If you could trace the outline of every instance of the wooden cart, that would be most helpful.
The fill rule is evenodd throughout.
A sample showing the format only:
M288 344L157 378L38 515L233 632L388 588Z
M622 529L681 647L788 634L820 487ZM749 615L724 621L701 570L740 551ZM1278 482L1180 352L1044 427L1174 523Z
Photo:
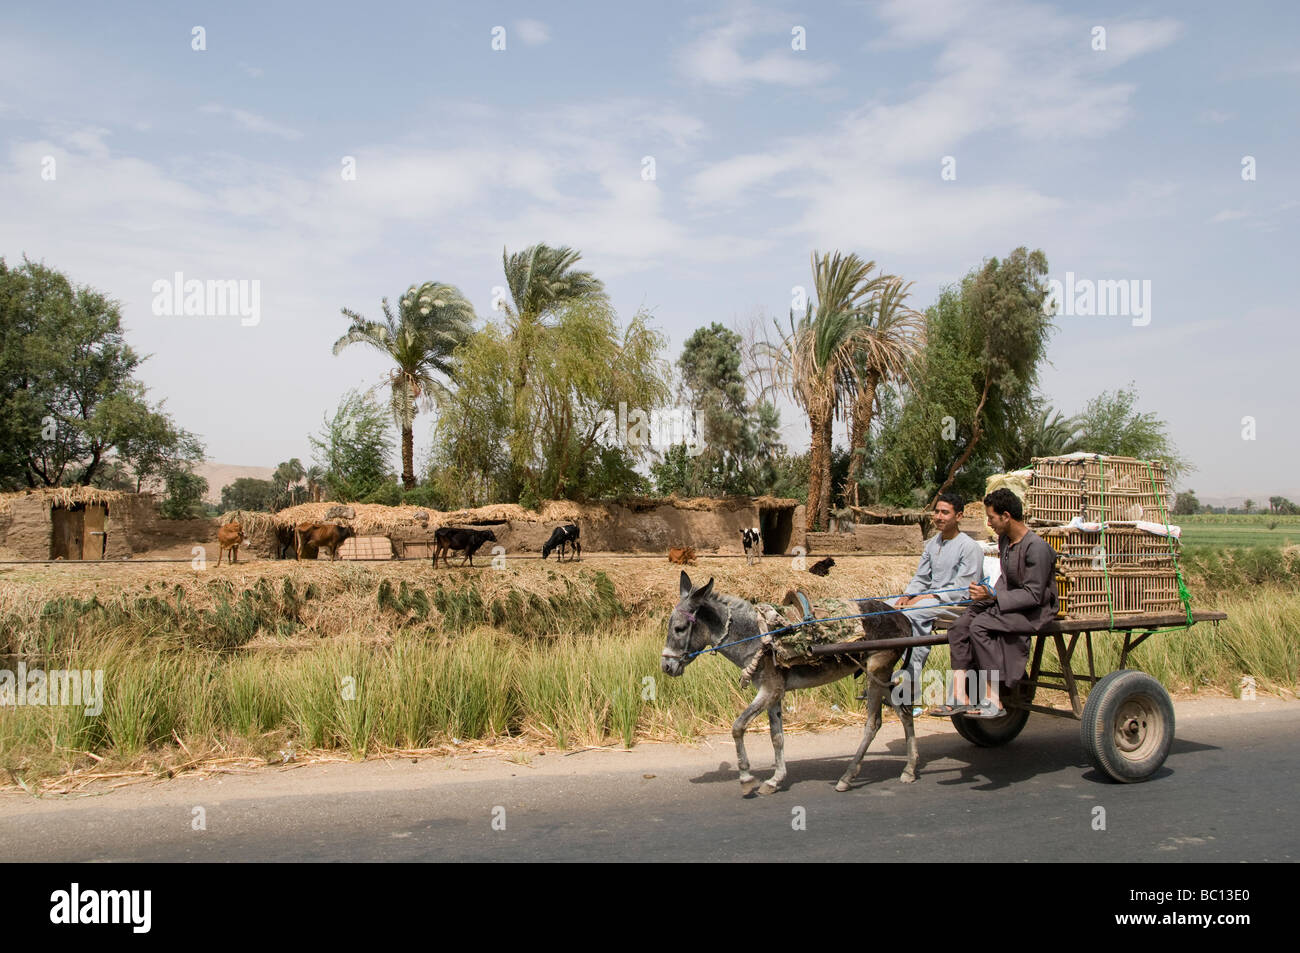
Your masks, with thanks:
M1001 746L1016 738L1033 712L1080 720L1082 745L1094 767L1114 780L1129 783L1146 780L1163 765L1174 739L1174 712L1171 698L1157 679L1141 671L1124 668L1134 650L1161 628L1187 625L1186 614L1130 616L1112 623L1106 618L1058 620L1032 636L1036 641L1027 677L1001 698L1008 715L996 721L952 716L956 729L966 740L983 747ZM851 655L877 648L946 644L946 636L937 634L931 636L829 644L811 648L814 655ZM1125 637L1117 670L1098 677L1095 671L1092 638L1095 632L1120 632ZM1070 710L1033 703L1038 688L1061 690L1069 694ZM1074 674L1071 664L1081 639L1087 655L1088 674ZM1044 650L1049 639L1054 644L1059 671L1044 669ZM1222 612L1195 612L1192 623L1223 621L1228 617ZM1092 686L1084 701L1079 694L1079 682Z

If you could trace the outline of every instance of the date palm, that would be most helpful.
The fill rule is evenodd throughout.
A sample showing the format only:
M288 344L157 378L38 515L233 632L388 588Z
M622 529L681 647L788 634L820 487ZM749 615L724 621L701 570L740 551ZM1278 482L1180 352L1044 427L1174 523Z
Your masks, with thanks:
M878 387L883 381L911 382L911 368L922 347L925 317L906 305L912 284L890 274L877 278L877 293L862 314L856 345L850 432L850 452L849 485L855 502L865 463L866 441L869 435Z
M475 316L472 305L455 286L439 282L427 282L417 287L413 285L402 295L395 313L387 298L382 299L383 321L372 321L345 307L341 312L353 322L347 332L334 343L333 352L336 356L353 343L365 344L387 355L394 365L380 386L389 386L390 408L402 435L402 481L407 489L415 486L413 455L413 423L421 405L427 406L435 394L446 389L438 374L450 381L453 377L451 357L456 348L469 338Z
M811 437L807 529L822 529L829 520L832 429L836 416L842 412L845 397L857 387L856 350L867 342L862 316L882 280L870 277L875 262L865 262L855 254L843 255L839 251L824 256L814 251L811 257L816 305L810 299L802 316L796 321L792 310L790 317L790 333L763 350L771 363L772 380L782 389L807 413Z

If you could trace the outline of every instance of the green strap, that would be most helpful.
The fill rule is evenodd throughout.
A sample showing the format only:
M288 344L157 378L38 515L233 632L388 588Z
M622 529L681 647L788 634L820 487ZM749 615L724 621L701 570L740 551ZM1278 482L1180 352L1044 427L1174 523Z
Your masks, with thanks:
M1189 628L1193 623L1193 614L1191 606L1191 595L1185 583L1177 557L1172 544L1168 519L1162 497L1155 483L1153 470L1149 461L1144 461L1147 467L1152 489L1159 505L1162 517L1166 530L1166 537L1176 574L1179 596L1184 605L1187 615L1187 625L1176 628Z

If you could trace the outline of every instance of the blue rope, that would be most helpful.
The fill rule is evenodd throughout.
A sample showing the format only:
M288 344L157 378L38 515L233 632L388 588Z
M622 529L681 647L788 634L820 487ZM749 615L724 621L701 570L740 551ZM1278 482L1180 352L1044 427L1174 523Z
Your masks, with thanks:
M807 619L751 637L723 643L683 655L685 661L703 654L719 651L722 647L742 644L761 638L766 635L776 636L803 626L838 621L859 619L888 614L899 613L927 608L935 608L931 605L894 608L888 610L840 617L817 619ZM916 593L909 595L929 595L939 592L963 591L964 587L959 588ZM969 604L972 600L966 600L940 604L949 606ZM883 598L895 598L895 596L887 596ZM864 597L861 601L874 597Z

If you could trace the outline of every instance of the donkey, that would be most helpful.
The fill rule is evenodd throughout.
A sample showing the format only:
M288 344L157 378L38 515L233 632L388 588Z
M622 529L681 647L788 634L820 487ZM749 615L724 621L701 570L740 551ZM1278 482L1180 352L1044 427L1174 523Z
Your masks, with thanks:
M845 792L857 775L865 753L881 726L882 705L890 689L890 675L903 650L883 647L855 660L834 656L817 665L777 666L768 651L752 672L758 690L754 700L733 723L732 734L736 747L742 795L751 794L757 786L760 796L777 792L786 778L781 703L786 691L824 685L864 670L867 678L866 705L868 719L862 740L848 767L836 784L836 791ZM758 637L764 630L752 604L736 596L713 593L714 578L695 588L685 570L680 575L680 600L669 617L666 645L661 654L661 670L670 677L680 677L691 660L690 654L710 646L748 674L755 655L766 648ZM745 727L761 709L767 711L775 759L775 773L760 786L752 773L744 744ZM866 612L884 613L860 620L870 638L904 638L912 636L911 626L903 616L878 599L853 600ZM918 757L911 705L897 704L891 696L891 703L903 722L907 746L907 762L900 779L908 783L915 781Z

